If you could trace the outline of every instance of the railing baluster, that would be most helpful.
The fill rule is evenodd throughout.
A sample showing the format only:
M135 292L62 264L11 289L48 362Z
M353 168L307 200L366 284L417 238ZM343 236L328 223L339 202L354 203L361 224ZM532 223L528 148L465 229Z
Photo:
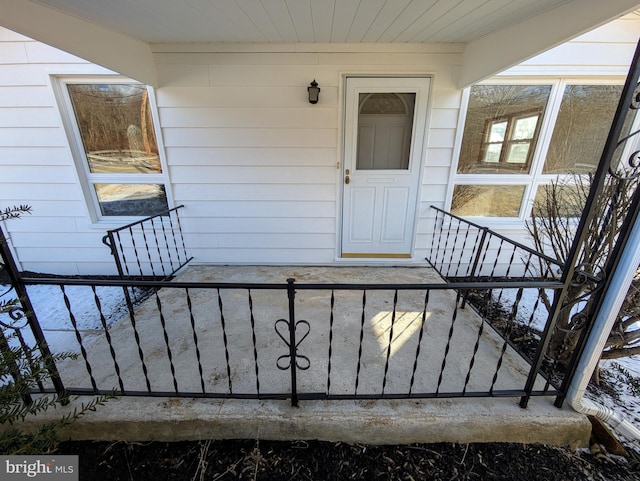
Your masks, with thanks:
M389 362L391 355L391 350L393 341L393 337L394 329L396 318L396 313L398 298L398 290L396 289L394 294L392 315L390 328L389 331L389 337L386 356L384 372L382 388L382 393L384 396L387 379L387 375L389 367Z
M175 270L174 266L168 239L165 226L165 222L161 219L160 218L160 222L165 243L167 254L169 260L169 264L171 268L171 271L174 272Z
M166 278L167 276L165 269L163 257L161 252L160 243L158 237L158 233L156 229L155 222L155 217L151 219L151 225L154 239L158 256L160 267L162 272L163 278Z
M151 273L155 280L156 276L154 265L151 254L151 250L149 246L145 228L144 223L141 223L140 225L143 238L145 245L146 250L148 259L150 265Z
M169 212L168 218L170 227L170 232L172 237L173 245L175 248L177 260L178 265L181 265L182 261L181 258L181 254L176 237L174 224L173 219L173 215L175 214L177 220L177 213ZM186 256L185 259L186 261Z
M475 363L475 358L479 348L480 343L484 330L485 319L484 318L480 320L478 332L467 372L465 379L464 386L462 392L463 395L466 394L468 384L471 378L471 373ZM491 291L492 290L488 289L485 295L485 304L488 312L491 308Z
M409 391L409 395L413 394L412 393L420 354L426 319L427 317L427 311L429 303L430 291L431 290L427 289L425 294L424 305L421 318L421 322L416 350L410 383Z
M461 222L458 220L456 230L454 236L453 244L450 251L450 254L446 272L445 277L449 277L451 274L451 270L453 263L453 257L456 250L457 241L459 237L460 232ZM446 253L446 245L445 247L445 255Z
M433 230L433 234L431 238L431 247L430 245L429 255L427 260L431 263L433 267L437 269L435 265L434 252L436 235L438 235L438 239L442 231L441 229L441 225L439 221L440 211L436 210L436 214L434 219Z
M460 248L460 254L457 259L458 259L457 263L453 277L458 277L462 263L463 258L466 251L467 242L469 237L470 228L468 225L465 230L465 234L463 240L462 245Z
M435 392L436 396L439 394L441 385L443 380L443 376L447 361L448 354L451 346L451 341L453 336L455 323L457 318L458 312L458 306L461 296L459 291L458 291L451 322L448 337L438 379L437 387Z
M329 345L328 358L327 381L327 394L330 394L331 386L331 378L332 358L333 336L334 319L334 315L335 299L334 291L332 288L331 292L330 303L330 309L329 332Z
M124 273L120 271L120 276L122 277L125 272L127 277L130 276L130 273L128 264L126 258L125 250L123 247L122 240L120 234L120 232L116 232L116 234L118 242L118 246L120 247L120 251L122 259L122 264L124 268Z
M251 293L251 289L248 289L248 299L250 314L250 320L252 332L253 353L254 357L254 363L256 382L256 392L259 396L260 392L259 370L258 359L258 355L256 335L255 324L255 320L253 308L253 301Z
M179 391L176 375L175 366L173 360L173 356L170 344L170 340L168 334L166 326L166 321L162 307L162 301L161 303L159 292L155 293L156 304L158 311L164 339L165 345L170 366L171 374L173 382L174 390L177 394Z
M99 297L97 293L96 286L92 284L91 288L93 293L94 298L94 302L99 313L101 323L109 348L110 353L114 366L115 371L118 379L118 383L120 388L120 392L124 394L125 390L123 380L121 376L120 367L117 361L117 358L115 350L113 346L111 336L107 324L106 319L102 310L101 302Z
M222 330L223 341L225 354L226 364L227 377L228 381L228 389L230 394L233 393L232 380L231 370L230 363L230 358L228 346L228 342L226 328L226 323L224 313L223 303L220 291L220 288L216 288L217 294L218 305L220 316L220 322Z
M363 347L364 329L366 317L365 314L367 301L366 294L366 290L363 290L361 317L360 329L359 342L358 355L356 375L355 384L355 388L354 392L357 396L359 384L359 379L361 367Z
M510 337L517 314L518 309L518 305L522 297L523 292L523 288L519 288L514 302L512 306L512 310L508 320L504 335L504 340L501 351L490 389L490 394L493 395L495 385L497 381L500 369L503 363L504 356L509 343Z
M192 331L193 338L199 374L202 394L206 392L202 363L201 362L201 357L196 329L196 324L192 306L192 302L190 294L189 288L185 288L187 303Z
M75 316L72 311L70 301L67 295L64 285L60 285L63 297L64 303L68 312L71 323L73 327L77 342L80 346L81 354L84 360L85 366L90 379L91 384L94 392L98 392L97 384L92 372L92 367L88 359L88 356L85 348L83 344L82 338L78 328Z

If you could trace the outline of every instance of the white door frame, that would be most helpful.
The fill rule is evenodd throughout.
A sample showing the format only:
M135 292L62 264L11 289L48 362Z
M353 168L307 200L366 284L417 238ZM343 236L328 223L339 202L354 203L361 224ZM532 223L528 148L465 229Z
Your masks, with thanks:
M341 259L350 258L385 259L412 258L414 251L424 157L426 152L427 130L430 102L431 76L348 76L344 76L343 114L343 143L341 151L342 158L340 200L339 219L338 254ZM358 120L358 99L360 93L377 93L416 93L410 159L410 164L407 170L360 171L360 174L368 173L371 178L365 181L371 186L385 181L384 177L393 177L404 178L403 183L409 178L410 188L407 203L407 233L401 245L386 244L383 248L355 248L347 237L351 234L347 231L350 219L348 210L352 210L350 198L353 184L357 179L355 168L357 148ZM346 187L346 169L349 169L350 187Z

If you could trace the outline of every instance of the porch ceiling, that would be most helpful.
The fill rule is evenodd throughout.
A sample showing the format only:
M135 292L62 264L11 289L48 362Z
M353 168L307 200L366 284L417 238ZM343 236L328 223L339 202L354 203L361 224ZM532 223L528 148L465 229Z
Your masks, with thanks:
M639 7L638 0L542 0L534 2L527 0L330 0L321 2L309 0L140 0L133 2L125 0L0 0L0 24L8 28L151 85L157 85L152 53L166 44L220 43L241 44L277 44L464 43L465 51L459 83L462 88L516 64Z

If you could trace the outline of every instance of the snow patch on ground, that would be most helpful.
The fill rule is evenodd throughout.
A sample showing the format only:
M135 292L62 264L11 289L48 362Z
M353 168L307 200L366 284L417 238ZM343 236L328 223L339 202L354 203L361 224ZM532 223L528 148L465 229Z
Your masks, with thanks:
M79 348L73 324L74 320L79 331L93 331L103 329L100 310L105 318L105 324L109 327L127 314L123 289L119 287L96 286L96 292L100 306L99 311L93 290L88 286L68 286L64 288L73 315L73 322L66 306L63 293L59 286L51 285L28 285L27 291L37 317L49 346L53 352L78 352ZM1 299L6 300L17 297L10 286L0 285L0 293L8 292ZM34 340L29 329L22 329L25 339L29 344L33 344ZM17 326L25 325L23 320L17 322Z

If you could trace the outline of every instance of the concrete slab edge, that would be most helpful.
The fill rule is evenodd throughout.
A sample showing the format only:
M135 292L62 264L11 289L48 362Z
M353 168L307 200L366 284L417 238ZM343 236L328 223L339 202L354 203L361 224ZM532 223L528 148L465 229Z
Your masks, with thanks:
M515 399L470 399L411 401L386 401L302 402L300 408L294 408L286 401L264 401L127 398L118 398L85 415L60 433L63 440L134 441L171 441L217 439L310 440L369 444L450 443L480 443L491 442L534 443L575 448L587 446L591 430L588 418L568 408L556 409L545 399L533 399L528 409L520 409ZM74 406L48 411L24 422L23 427L33 429L37 424L57 419Z

